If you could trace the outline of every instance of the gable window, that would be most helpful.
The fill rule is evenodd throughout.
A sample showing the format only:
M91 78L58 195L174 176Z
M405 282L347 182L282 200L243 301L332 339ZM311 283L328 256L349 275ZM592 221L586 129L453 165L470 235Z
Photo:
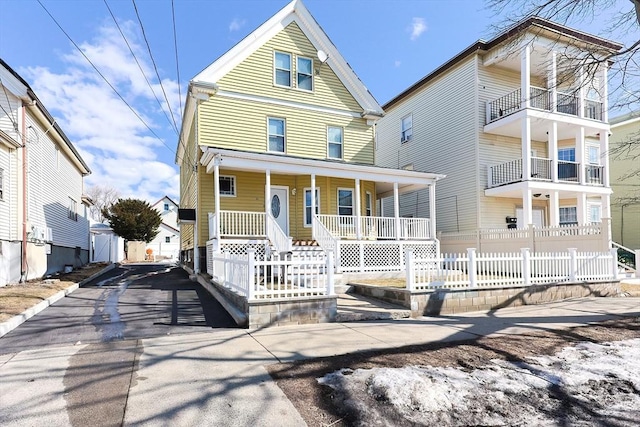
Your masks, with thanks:
M169 209L169 205L168 203L164 203L164 211L168 211Z
M0 200L4 200L4 169L0 168Z
M402 118L401 123L401 142L404 143L410 141L412 138L412 115L410 114Z
M304 227L310 227L312 223L311 206L311 189L306 187L305 191L304 206L305 204L304 215ZM320 195L319 190L320 189L316 188L315 201L315 213L318 214L320 213Z
M336 159L342 159L343 155L343 127L338 127L328 126L328 157Z
M171 243L171 238L170 236L166 236L165 239L165 243Z
M73 198L69 197L68 214L68 218L77 221L77 202Z
M235 176L219 176L219 186L220 196L235 197L236 193Z
M313 90L313 75L312 71L313 67L313 62L311 58L297 57L297 67L296 71L297 77L297 87L300 89L311 91Z
M338 215L347 216L352 216L354 211L353 206L353 189L346 189L338 189Z
M276 85L282 86L291 87L291 55L286 53L278 52L274 52L274 80Z
M366 192L365 195L365 215L368 216L372 216L372 195L370 192Z
M278 152L285 153L285 120L276 118L268 118L268 151L274 152Z
M577 208L574 206L570 207L559 207L559 224L562 226L577 225L578 221L577 220Z

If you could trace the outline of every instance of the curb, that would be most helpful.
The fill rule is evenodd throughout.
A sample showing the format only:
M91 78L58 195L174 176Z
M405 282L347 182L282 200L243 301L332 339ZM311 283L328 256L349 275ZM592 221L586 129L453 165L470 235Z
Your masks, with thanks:
M101 275L115 268L119 263L113 263L100 271L85 279L78 283L75 283L67 288L60 291L20 314L15 316L4 322L0 323L0 338L16 328L29 319L42 311L51 305L70 294L81 286Z

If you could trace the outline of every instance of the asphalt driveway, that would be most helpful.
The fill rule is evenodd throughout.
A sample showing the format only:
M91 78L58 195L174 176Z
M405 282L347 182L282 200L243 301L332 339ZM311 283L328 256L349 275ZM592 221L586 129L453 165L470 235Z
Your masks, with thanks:
M189 280L188 275L184 270L173 265L161 264L126 264L114 269L90 282L43 311L0 339L0 354L12 353L50 345L85 343L104 343L132 339L148 338L176 334L203 332L211 328L237 328L232 318L216 300L196 283Z

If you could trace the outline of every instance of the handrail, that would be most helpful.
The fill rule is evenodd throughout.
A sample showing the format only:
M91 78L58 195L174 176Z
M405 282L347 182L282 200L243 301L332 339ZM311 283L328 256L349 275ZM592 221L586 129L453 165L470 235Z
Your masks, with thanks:
M336 247L337 249L337 240L320 220L317 214L313 214L312 217L312 229L314 239L318 242L319 246L326 252L330 250L337 254Z
M281 253L284 252L290 252L292 249L292 240L282 229L278 224L275 218L269 213L266 216L266 233L267 237L271 242L275 248L277 252Z

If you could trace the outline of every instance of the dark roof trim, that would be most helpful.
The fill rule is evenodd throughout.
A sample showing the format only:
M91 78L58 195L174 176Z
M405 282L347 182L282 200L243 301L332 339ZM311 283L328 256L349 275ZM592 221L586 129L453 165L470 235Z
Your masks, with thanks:
M623 48L622 44L591 35L539 17L534 16L518 23L489 41L479 40L445 63L429 74L383 105L383 110L390 108L404 99L410 96L424 85L456 65L468 56L479 50L487 51L514 36L533 26L561 33L588 43L599 45L607 49L617 51Z

